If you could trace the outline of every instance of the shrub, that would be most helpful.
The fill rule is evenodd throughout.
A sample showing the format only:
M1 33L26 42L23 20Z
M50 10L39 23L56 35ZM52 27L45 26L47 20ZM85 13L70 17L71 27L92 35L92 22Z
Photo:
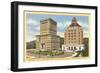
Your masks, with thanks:
M54 56L64 54L64 52L62 51L60 51L48 50L43 51L39 50L38 51L36 50L35 52L35 50L31 53L35 54L46 55Z

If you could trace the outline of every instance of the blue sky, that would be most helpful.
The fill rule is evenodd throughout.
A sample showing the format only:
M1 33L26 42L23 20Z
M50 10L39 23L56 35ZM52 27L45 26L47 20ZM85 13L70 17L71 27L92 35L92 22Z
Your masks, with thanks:
M37 39L36 38L36 35L39 35L40 21L42 19L48 18L52 18L53 20L57 22L57 35L62 36L60 37L64 37L64 32L66 28L70 25L73 17L76 17L78 22L83 28L84 33L84 37L88 37L87 33L88 35L88 16L77 16L63 15L59 15L45 14L39 14L27 13L26 16L26 30L27 36L26 34L27 38L27 40L26 38L27 42L33 40Z

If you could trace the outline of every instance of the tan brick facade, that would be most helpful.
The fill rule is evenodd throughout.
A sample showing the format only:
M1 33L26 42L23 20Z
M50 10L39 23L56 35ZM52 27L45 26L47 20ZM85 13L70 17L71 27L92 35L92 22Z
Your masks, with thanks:
M51 19L49 18L50 19L41 20L40 23L40 35L48 35L46 34L56 35L57 31L57 23Z
M83 42L83 31L82 27L78 24L76 19L77 18L73 17L72 22L66 30L64 34L64 43L67 47L68 50L78 50L82 48Z
M59 49L60 47L60 37L56 35L57 31L57 23L53 20L49 18L50 19L41 20L40 23L40 35L37 35L36 38L36 48L39 49Z

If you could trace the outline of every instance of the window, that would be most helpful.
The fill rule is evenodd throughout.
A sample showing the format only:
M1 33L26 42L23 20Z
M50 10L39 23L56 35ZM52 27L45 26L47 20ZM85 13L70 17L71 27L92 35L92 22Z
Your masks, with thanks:
M76 34L74 34L74 37L76 37Z
M73 50L73 47L71 47L71 50Z
M70 37L70 33L68 33L68 37Z
M45 47L45 43L41 43L41 48L44 49Z
M70 45L70 40L69 43Z
M76 30L74 30L74 33L76 33Z
M68 49L70 50L70 46Z
M74 50L76 50L76 47L74 47Z

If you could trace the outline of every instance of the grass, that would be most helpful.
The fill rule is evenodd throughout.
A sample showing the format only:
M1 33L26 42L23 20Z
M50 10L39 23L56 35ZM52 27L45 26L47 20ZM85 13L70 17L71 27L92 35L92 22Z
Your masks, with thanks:
M32 51L33 54L45 55L54 56L64 54L64 52L62 51L60 51L48 50L43 51L39 50L34 51L36 50Z

